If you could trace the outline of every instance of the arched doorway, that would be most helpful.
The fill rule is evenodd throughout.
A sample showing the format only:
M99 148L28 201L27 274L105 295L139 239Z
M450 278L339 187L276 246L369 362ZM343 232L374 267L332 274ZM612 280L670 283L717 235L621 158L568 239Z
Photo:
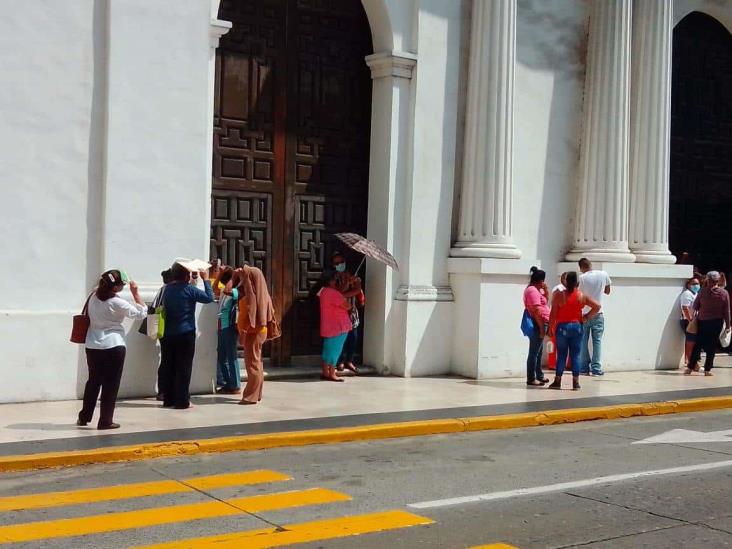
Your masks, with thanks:
M219 18L233 22L233 29L222 38L217 52L215 80L211 254L234 266L246 261L261 268L269 281L277 310L283 314L283 336L268 350L273 364L284 365L319 355L318 308L308 297L308 291L328 264L333 251L338 247L332 233L348 231L366 234L371 103L371 78L363 57L373 53L369 25L360 0L222 0Z
M678 258L687 251L691 263L703 272L716 268L732 275L732 37L726 28L714 18L699 12L693 12L680 21L673 34L671 157L670 184L670 249Z

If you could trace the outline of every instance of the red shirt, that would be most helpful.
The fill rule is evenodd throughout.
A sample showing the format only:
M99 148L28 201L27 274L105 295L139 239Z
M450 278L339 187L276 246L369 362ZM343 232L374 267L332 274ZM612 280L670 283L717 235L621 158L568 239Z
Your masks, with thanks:
M334 337L351 331L352 325L349 313L344 307L347 303L344 297L338 290L328 287L324 287L319 293L321 318L320 316L320 335L325 338Z
M565 323L578 322L582 322L583 305L581 299L581 292L578 290L574 290L570 295L565 292L566 300L564 304L560 305L556 319L557 324Z

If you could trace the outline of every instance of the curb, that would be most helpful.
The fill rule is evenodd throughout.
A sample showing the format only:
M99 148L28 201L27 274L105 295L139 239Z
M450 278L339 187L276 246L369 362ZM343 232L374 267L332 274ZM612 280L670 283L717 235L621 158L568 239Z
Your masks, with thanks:
M190 456L200 454L239 451L251 451L277 448L443 434L472 432L488 430L510 429L591 421L717 410L732 408L732 396L723 396L656 402L617 405L490 416L483 416L377 424L364 426L310 430L183 441L144 444L83 450L0 457L0 473L105 463L136 461L166 457Z

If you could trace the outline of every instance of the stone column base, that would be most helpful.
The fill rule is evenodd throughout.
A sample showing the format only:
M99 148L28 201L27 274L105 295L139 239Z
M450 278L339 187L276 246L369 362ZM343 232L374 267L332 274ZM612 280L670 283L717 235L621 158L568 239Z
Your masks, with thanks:
M478 379L523 376L525 372L527 346L526 339L520 331L520 323L523 312L522 299L524 289L528 283L531 265L540 266L539 261L476 258L450 258L448 264L451 283L455 298L451 356L452 372L470 378Z
M662 251L646 250L633 250L637 263L662 264L676 264L676 257L667 250Z
M514 259L521 259L521 251L514 245L510 243L463 242L457 242L451 250L451 256L458 258L462 257L479 258Z
M593 248L584 250L574 249L569 252L566 256L566 261L578 261L582 258L586 258L594 262L632 263L636 261L636 256L628 250L617 250L598 248Z

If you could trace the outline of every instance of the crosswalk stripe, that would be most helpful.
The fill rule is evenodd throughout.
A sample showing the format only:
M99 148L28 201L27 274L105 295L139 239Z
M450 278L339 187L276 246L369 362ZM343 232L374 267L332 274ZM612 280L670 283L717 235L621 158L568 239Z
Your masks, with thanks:
M280 531L273 528L254 530L208 537L194 538L145 547L139 549L202 549L206 548L227 549L239 549L243 547L247 549L263 549L301 543L319 541L422 525L433 524L433 520L403 511L395 510L390 511L286 525Z
M503 543L492 543L494 544L483 545L471 547L470 549L518 549L517 547Z
M276 493L225 500L145 509L75 518L33 522L6 526L0 526L0 543L23 542L44 539L77 536L132 529L188 521L236 515L247 512L252 513L351 500L350 496L326 489L314 488L313 489Z
M289 476L277 472L266 470L258 470L185 479L180 481L172 480L156 481L123 485L117 485L69 491L50 492L18 496L0 497L0 512L34 509L70 505L170 494L200 490L208 490L234 486L247 485L290 480Z

